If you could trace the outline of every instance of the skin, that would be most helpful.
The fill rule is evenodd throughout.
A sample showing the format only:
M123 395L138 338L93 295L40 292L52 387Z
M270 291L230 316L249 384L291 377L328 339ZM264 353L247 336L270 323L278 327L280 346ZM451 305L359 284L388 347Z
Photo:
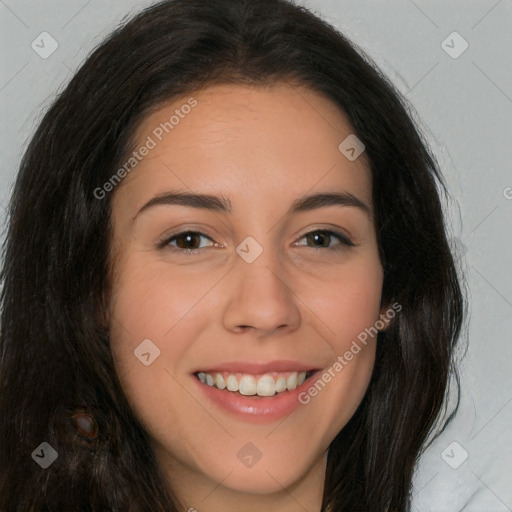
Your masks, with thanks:
M112 349L119 377L134 412L149 433L160 467L186 511L192 506L199 511L320 511L328 446L352 416L367 390L375 358L375 340L371 340L316 397L281 420L256 425L242 420L210 404L194 383L191 371L226 361L268 361L283 359L305 361L317 368L329 368L366 327L373 326L386 309L381 307L382 273L373 219L371 174L364 154L351 163L337 147L353 130L345 117L331 101L306 88L284 83L265 88L239 85L215 85L169 103L146 117L136 131L136 148L192 96L198 103L119 184L112 197L114 274L109 315ZM171 190L219 195L231 200L231 212L212 211L180 205L158 205L137 213L151 198ZM369 213L355 207L335 205L286 216L292 202L307 193L348 191L370 207ZM132 353L144 339L152 339L161 355L146 367ZM264 250L250 265L237 254L236 247L250 235ZM325 243L305 236L308 232L323 229L339 231L356 244L353 248L330 236ZM249 469L236 456L247 442L254 444L263 456ZM195 236L187 247L183 237L159 248L159 242L183 231L199 231L208 237ZM202 249L187 254L186 247Z

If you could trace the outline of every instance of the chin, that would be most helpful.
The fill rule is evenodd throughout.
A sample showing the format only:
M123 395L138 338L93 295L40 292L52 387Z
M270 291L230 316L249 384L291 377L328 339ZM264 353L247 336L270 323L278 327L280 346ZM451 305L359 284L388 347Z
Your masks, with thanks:
M278 493L291 486L301 478L301 474L297 471L296 466L293 472L290 468L278 467L274 466L271 468L264 466L258 467L258 464L251 468L235 468L232 472L222 483L223 486L239 493L254 494L269 494ZM210 475L210 478L219 481L219 475Z

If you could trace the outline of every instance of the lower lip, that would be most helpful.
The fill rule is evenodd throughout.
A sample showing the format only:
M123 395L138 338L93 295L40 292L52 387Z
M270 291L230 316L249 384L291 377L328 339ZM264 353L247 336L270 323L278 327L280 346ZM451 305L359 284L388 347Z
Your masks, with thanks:
M304 391L314 382L314 377L320 372L316 371L306 381L294 390L278 393L271 397L245 396L237 392L233 392L216 388L203 383L196 377L192 376L201 390L212 403L223 410L234 415L243 420L255 423L269 423L284 418L290 414L301 405L298 398L299 394Z

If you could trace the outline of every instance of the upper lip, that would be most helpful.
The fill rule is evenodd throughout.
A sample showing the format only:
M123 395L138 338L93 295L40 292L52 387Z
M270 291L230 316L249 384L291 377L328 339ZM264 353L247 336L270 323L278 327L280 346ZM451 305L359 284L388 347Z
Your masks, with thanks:
M270 372L299 372L315 370L319 368L311 364L290 360L276 360L265 363L261 363L237 361L212 364L211 363L207 366L199 368L193 373L202 372L208 373L219 372L241 373L256 374L262 374Z

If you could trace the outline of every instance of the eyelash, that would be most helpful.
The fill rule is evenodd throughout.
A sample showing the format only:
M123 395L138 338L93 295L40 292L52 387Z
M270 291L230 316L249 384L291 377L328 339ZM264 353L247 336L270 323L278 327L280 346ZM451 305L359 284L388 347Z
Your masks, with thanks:
M207 239L213 242L213 240L207 235L199 231L187 230L174 234L158 242L158 249L169 249L174 252L190 254L197 254L203 251L206 248L188 249L178 248L170 245L171 242L178 238L188 235L198 235ZM326 229L316 229L304 234L300 239L302 239L310 235L321 233L331 237L335 237L341 242L332 247L312 247L312 249L326 249L332 251L339 251L344 249L347 247L354 247L355 245L350 239L340 232Z

